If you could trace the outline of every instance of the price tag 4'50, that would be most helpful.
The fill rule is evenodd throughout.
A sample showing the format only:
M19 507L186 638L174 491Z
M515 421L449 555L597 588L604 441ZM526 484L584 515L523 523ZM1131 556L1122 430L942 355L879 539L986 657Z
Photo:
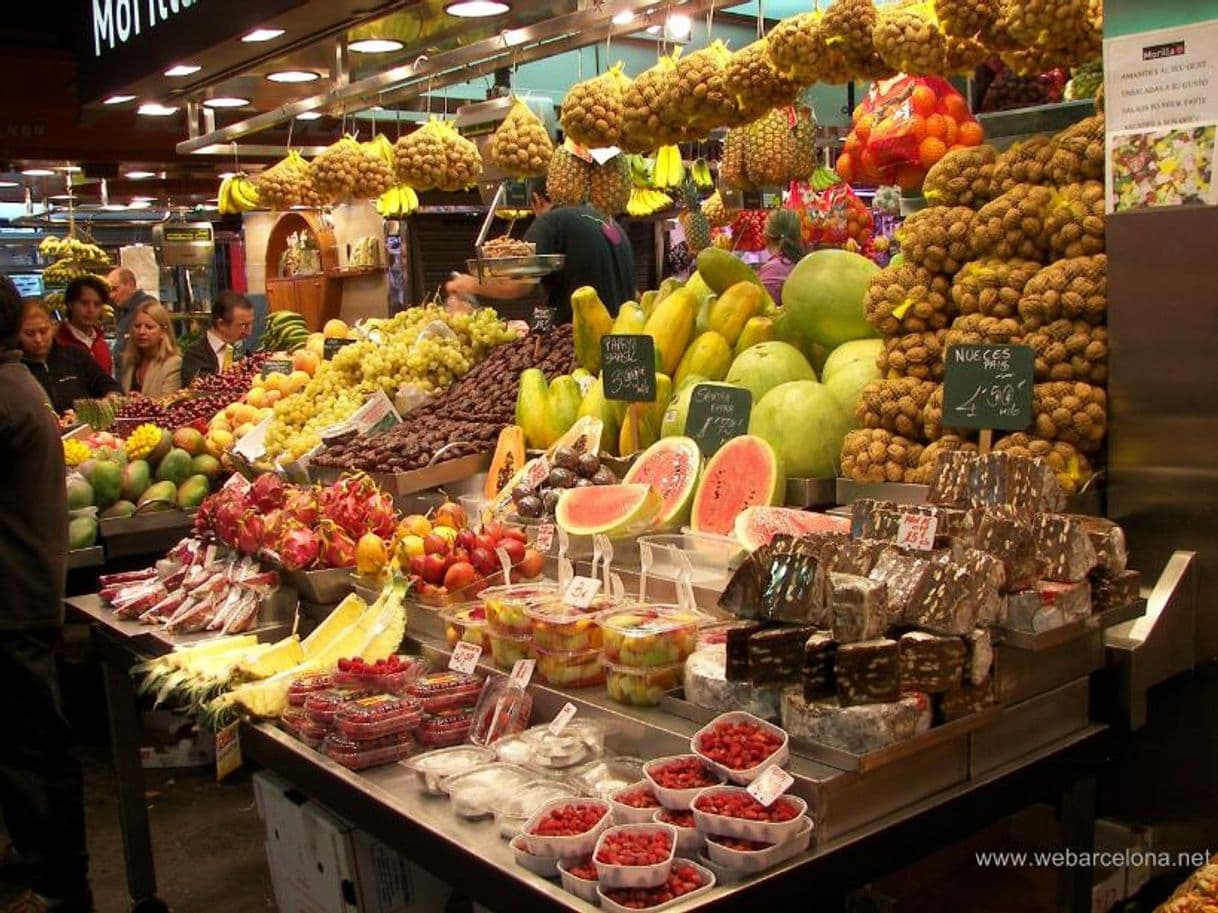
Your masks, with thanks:
M451 671L467 674L474 672L476 668L482 651L481 645L460 640L454 647L448 666Z
M794 783L794 778L789 772L777 765L770 765L747 786L747 792L762 805L768 808Z

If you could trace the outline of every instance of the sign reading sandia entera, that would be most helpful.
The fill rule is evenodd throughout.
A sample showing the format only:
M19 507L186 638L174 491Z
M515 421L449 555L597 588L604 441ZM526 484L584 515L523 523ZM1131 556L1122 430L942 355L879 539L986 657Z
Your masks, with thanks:
M195 5L199 0L91 0L94 56L100 57L103 53L125 43L145 30L150 30Z

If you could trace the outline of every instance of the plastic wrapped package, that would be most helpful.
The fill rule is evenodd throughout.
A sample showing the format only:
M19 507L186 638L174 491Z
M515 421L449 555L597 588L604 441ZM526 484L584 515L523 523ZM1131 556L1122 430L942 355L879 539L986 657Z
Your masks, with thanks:
M1083 580L1077 582L1063 583L1048 581L1038 581L1037 589L1044 604L1053 606L1061 611L1065 623L1087 618L1092 612L1091 594L1089 581Z
M932 504L947 506L965 506L969 504L972 466L976 459L976 454L963 450L943 450L937 457L930 479L927 500Z
M840 644L845 644L874 639L883 635L888 626L888 600L886 583L857 575L830 573L830 611L833 640Z
M1036 633L1041 633L1062 626L1066 621L1059 607L1044 602L1041 593L1035 589L1028 589L1006 594L1004 614L1006 626L1014 630Z
M334 726L338 733L345 738L354 741L371 740L410 731L421 722L423 713L421 700L410 697L397 697L389 695L375 695L371 697L350 701L337 710L334 715Z
M567 775L567 780L577 787L583 795L603 798L623 787L637 782L642 778L644 761L639 757L620 755L612 755L595 759L577 767Z
M922 586L929 572L929 562L921 558L903 554L898 548L890 547L881 553L869 576L873 580L884 583L886 587L889 619L892 624L910 623L916 593Z
M321 749L327 757L352 770L361 770L394 762L406 757L415 749L415 743L408 731L373 739L354 741L332 733L326 737Z
M772 720L778 718L780 689L775 687L758 687L746 681L729 681L726 677L726 647L713 645L696 650L685 662L683 671L685 699L702 708L719 712L740 709L762 718Z
M1058 512L1065 506L1065 494L1048 463L1039 459L1030 459L1003 451L994 451L974 459L971 466L970 487L970 505L979 506L1009 505L1032 511Z
M491 816L496 808L503 806L518 791L535 779L533 774L523 768L514 765L495 762L446 778L441 785L449 797L455 814L468 818L477 818Z
M931 705L928 695L909 692L893 702L844 706L834 699L808 702L798 689L788 689L783 693L782 724L793 739L816 743L858 754L873 752L928 731L932 722Z
M545 803L557 799L576 796L578 791L572 786L551 780L534 779L525 783L497 801L492 810L501 837L511 839L521 832L528 819Z
M1037 578L1036 549L1030 525L1018 519L1004 516L991 511L986 511L979 522L975 539L975 548L992 555L1003 562L1005 592L1014 592L1030 588Z
M431 795L442 795L441 783L444 779L467 771L494 761L496 755L491 749L474 746L457 746L429 751L415 756L404 763L405 767L414 773L417 784L422 791Z
M438 748L461 744L468 738L472 726L473 716L473 709L468 707L439 710L433 714L426 715L415 731L416 737L420 745L430 748Z
M994 653L991 633L988 628L978 628L963 637L966 650L966 684L980 686L989 680L994 662Z
M1100 567L1090 578L1093 611L1102 612L1126 606L1140 597L1142 578L1138 571L1128 570L1111 572Z
M835 553L829 565L829 571L835 573L853 574L865 576L869 574L883 551L889 547L889 543L878 539L858 538L843 544Z
M474 711L470 734L470 739L475 745L486 746L506 736L520 732L528 727L533 705L532 694L511 679L501 677L489 682L483 687Z
M783 626L763 629L754 633L748 640L748 674L750 683L755 686L770 686L799 681L802 675L805 643L816 629L809 626Z
M294 678L289 687L288 696L289 705L295 707L303 707L308 696L313 693L333 689L336 684L333 673L312 673Z
M938 634L962 635L971 630L977 622L979 609L989 584L970 568L954 563L931 562L929 570L915 596L907 620L920 627ZM991 597L997 599L998 593L994 590Z
M855 501L851 506L851 534L857 538L871 540L892 540L896 535L899 528L902 511L894 502L863 498Z
M991 680L978 685L966 684L959 688L935 695L935 717L938 722L947 723L981 711L995 702L994 686Z
M962 686L966 652L965 643L958 637L936 635L920 631L905 633L899 640L901 664L901 686L903 690L930 693L944 692Z
M337 712L349 702L373 696L373 692L369 690L357 690L333 688L328 690L311 692L305 700L304 709L309 719L328 726L333 724Z
M588 720L572 719L559 735L551 733L548 725L535 726L517 735L501 739L493 745L499 760L543 771L566 770L604 755L605 728L599 724Z
M449 670L425 675L409 684L406 693L421 700L425 712L434 714L446 709L471 708L476 704L483 685L482 677L472 673L466 674Z
M834 674L838 700L844 706L867 703L896 701L900 696L900 677L901 665L899 644L894 640L883 638L874 640L842 645L836 653Z

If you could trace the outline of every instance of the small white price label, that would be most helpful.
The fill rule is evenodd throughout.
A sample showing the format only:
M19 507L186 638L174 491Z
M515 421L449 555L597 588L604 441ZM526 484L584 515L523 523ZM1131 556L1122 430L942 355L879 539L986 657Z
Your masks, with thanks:
M249 480L239 473L234 472L221 488L224 489L234 489L243 494L249 490L251 486Z
M510 582L512 562L506 550L502 546L497 546L494 550L499 561L504 578L505 583Z
M535 547L538 552L543 553L548 553L553 544L555 535L555 525L546 523L539 526L535 542Z
M561 735L572 718L576 715L577 707L568 701L551 722L549 726L549 731L552 735L557 736Z
M765 807L771 806L794 782L793 776L783 768L775 764L768 767L748 785L747 792Z
M474 672L476 668L482 652L481 645L460 640L454 647L448 666L449 670L467 674Z
M595 578L576 576L571 579L564 595L564 602L577 608L588 608L592 603L601 588L601 581Z
M938 517L932 515L917 513L902 513L895 541L897 546L916 550L929 551L933 549L937 530Z
M526 687L531 679L536 664L536 660L531 658L525 658L516 661L510 675L510 682L522 688Z

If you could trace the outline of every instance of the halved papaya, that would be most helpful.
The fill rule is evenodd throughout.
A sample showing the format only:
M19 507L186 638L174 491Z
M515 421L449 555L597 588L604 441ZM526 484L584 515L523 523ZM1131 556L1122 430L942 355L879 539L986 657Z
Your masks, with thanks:
M503 428L498 436L496 448L484 487L484 496L489 501L493 501L525 464L525 442L523 428L513 424Z

